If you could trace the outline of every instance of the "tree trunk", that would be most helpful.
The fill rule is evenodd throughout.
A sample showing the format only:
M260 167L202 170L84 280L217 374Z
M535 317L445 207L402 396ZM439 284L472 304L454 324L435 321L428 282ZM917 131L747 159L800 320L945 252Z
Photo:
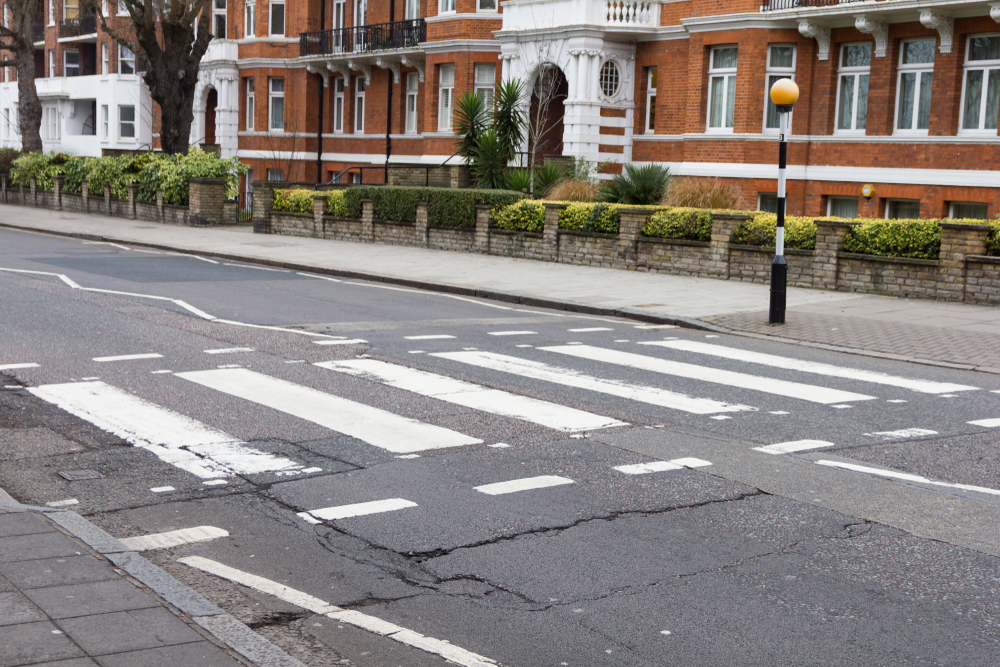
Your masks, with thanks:
M19 128L21 136L22 150L29 152L39 152L43 150L40 134L42 119L42 110L35 84L35 71L34 48L31 42L31 23L26 21L28 37L17 41L24 41L15 53L19 98L18 102Z
M161 113L160 142L163 152L170 154L187 153L190 145L190 137L193 120L193 106L195 87L197 80L197 65L191 66L192 74L181 79L176 75L177 69L160 66L160 72L151 64L150 71L143 77L149 87L152 99L159 104Z

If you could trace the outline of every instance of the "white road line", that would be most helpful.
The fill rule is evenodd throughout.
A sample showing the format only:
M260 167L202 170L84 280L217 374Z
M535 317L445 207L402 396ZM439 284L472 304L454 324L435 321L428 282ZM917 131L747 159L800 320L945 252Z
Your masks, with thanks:
M274 581L235 569L203 557L193 556L179 559L181 563L255 590L265 593L317 614L325 615L332 619L367 630L432 654L438 655L450 662L465 667L494 667L497 663L491 659L468 651L443 640L431 638L363 613L352 610L344 610L312 596Z
M890 399L886 401L890 403L899 404L905 403L908 401L901 399Z
M438 353L432 355L484 368L583 389L696 414L707 414L751 410L755 408L702 398L698 398L656 387L630 384L615 380L607 380L583 374L575 370L488 352L471 351Z
M987 419L971 421L967 422L969 424L983 427L988 428L1000 427L1000 418L994 418L992 419Z
M524 335L537 335L537 332L533 331L498 331L494 332L486 332L492 336L501 336Z
M147 359L162 358L162 354L152 353L147 353L143 354L122 355L114 356L109 356L93 358L93 361L102 363L107 362Z
M825 441L813 440L797 440L753 448L752 450L770 454L784 454L834 446L834 443Z
M404 338L407 340L425 340L448 339L455 339L456 337L452 335L439 334L437 335L425 335L405 336Z
M873 399L874 397L818 386L780 380L652 357L617 350L613 350L586 345L582 346L554 346L539 349L582 358L707 382L757 391L824 404Z
M109 242L87 241L83 241L82 244L89 245L107 245L115 247L120 249L127 250L133 250L132 248L122 245L115 243Z
M151 374L169 374L173 373L173 371L163 369L165 370L162 370L152 371Z
M643 324L641 325L635 325L634 328L644 330L667 329L678 328L678 325L674 325L662 324L658 325L648 324Z
M259 270L275 272L290 273L290 271L283 269L274 268L234 263L223 263L224 266L229 266L243 268L247 268Z
M689 468L695 468L711 466L711 462L701 459L689 457L671 460L669 462L677 465Z
M985 493L992 495L1000 495L1000 490L970 485L942 482L911 474L862 466L843 462L820 460L817 464L831 467L835 467L878 476L950 488Z
M495 483L474 487L474 490L490 495L499 495L550 487L565 485L575 483L572 479L559 476L543 475L545 476L539 476Z
M931 394L945 394L956 391L976 390L976 387L908 378L872 371L803 360L687 340L654 341L641 344L651 345L745 362L764 365L770 367L893 386Z
M417 507L417 503L400 498L388 499L319 509L301 513L299 515L307 514L317 519L331 521L394 511L412 507Z
M177 490L172 486L163 486L161 487L156 487L150 488L150 491L154 493L162 493L171 492Z
M210 263L215 264L219 264L219 262L218 261L195 255L184 255L186 256L197 259L201 261Z
M204 350L204 353L209 354L223 354L243 352L252 352L255 350L252 348L240 347L234 348L228 348L216 349Z
M327 276L318 275L314 274L301 272L297 272L297 275L328 281L333 282L343 282L342 280L334 278Z
M478 444L483 441L451 430L397 415L393 413L245 369L221 369L182 373L177 376L230 395L242 398L359 439L377 447L396 453L411 453L432 449Z
M190 418L141 399L102 382L42 385L28 390L33 394L141 448L148 450L167 463L206 479L242 474L298 469L302 467L295 462L247 447L242 441Z
M517 344L516 347L521 348L531 348L535 346L528 344L527 344Z
M601 327L591 327L587 328L578 328L568 329L567 332L579 333L592 332L611 331L615 330L613 328Z
M161 533L118 539L132 551L143 551L157 549L165 549L186 544L216 539L230 535L226 530L211 526L201 526L192 528L183 529Z
M349 339L345 340L316 340L312 341L314 344L327 346L334 345L354 345L367 344L368 342L363 339Z
M46 504L47 506L56 508L59 507L71 506L79 504L78 500L74 498L64 500L48 502Z
M310 467L312 468L307 468L302 470L301 473L306 474L310 474L323 471L322 470L322 468L318 467Z
M0 371L21 369L30 368L36 368L40 365L36 363L15 363L13 364L0 364Z
M213 486L226 485L229 483L224 479L215 479L213 480L208 480L202 483L207 486Z
M374 359L353 359L349 360L315 363L320 367L360 377L400 389L481 411L531 422L562 431L581 431L623 426L624 422L542 400L526 397L433 373Z
M656 461L652 462L627 465L614 467L614 470L631 475L638 475L673 470L678 470L683 467L667 461Z
M836 409L848 409L853 407L852 405L844 404L837 404L833 405L829 406Z
M937 435L937 431L917 428L911 428L894 431L865 433L864 435L872 437L878 437L884 439L900 439L918 437L933 435Z

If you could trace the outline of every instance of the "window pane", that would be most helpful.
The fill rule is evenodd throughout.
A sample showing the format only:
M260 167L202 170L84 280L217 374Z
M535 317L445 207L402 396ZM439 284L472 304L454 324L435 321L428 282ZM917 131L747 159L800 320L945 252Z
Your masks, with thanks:
M134 106L121 106L120 109L121 120L125 122L134 122L135 118L135 113Z
M650 70L650 75L649 88L653 90L657 89L657 68L653 66Z
M982 60L996 60L1000 59L1000 36L993 36L989 37L975 37L971 39L969 50L969 61Z
M279 97L271 99L271 130L282 130L284 127L283 113L284 105L284 99Z
M737 47L727 47L727 48L714 49L712 66L714 69L733 68L737 66Z
M836 197L830 197L830 214L832 217L849 218L856 218L857 214L858 202L856 198Z
M726 77L728 84L728 89L726 99L726 128L734 128L735 87L736 76L730 76Z
M906 42L904 46L903 59L903 64L924 63L933 63L935 54L935 40L921 40L917 41Z
M842 56L842 67L851 67L870 66L871 58L871 44L857 44L855 45L847 45L843 47Z
M271 4L271 28L270 33L274 35L284 35L285 31L284 18L285 20L284 12L285 8L284 4Z
M912 127L916 81L916 73L911 72L901 73L899 87L899 109L897 125L898 129L913 129Z
M453 84L454 80L454 66L452 65L441 66L441 85L449 85Z
M920 82L919 103L917 119L917 129L929 129L929 119L932 88L932 80L933 76L931 72L922 72L920 75Z
M776 193L759 193L759 203L758 210L770 213L777 213L778 202Z
M867 106L868 94L869 74L858 76L858 91L857 114L855 129L866 129Z
M979 219L983 220L987 219L988 208L987 204L979 203L962 203L956 202L952 204L952 217L955 219Z
M496 10L496 0L479 0L479 10Z
M965 105L963 116L963 129L979 129L979 117L981 101L983 77L983 70L971 70L967 72L966 79Z
M770 49L770 67L784 67L791 68L793 65L793 57L794 51L792 46L772 46Z
M493 85L495 78L495 72L496 70L495 65L489 64L476 64L476 83L479 84Z
M272 92L277 93L284 93L284 78L279 79L271 79Z
M903 200L889 200L889 211L888 218L893 219L914 219L919 218L919 201Z
M649 96L648 111L648 130L655 130L656 102L656 97L657 96L653 95Z
M840 101L838 112L838 120L837 129L852 129L852 116L854 96L855 76L851 75L841 76Z
M722 127L723 99L725 81L725 77L712 77L710 88L710 116L709 127Z
M779 116L775 105L770 97L770 91L774 84L783 77L779 75L772 75L768 77L767 86L767 90L765 96L767 107L766 128L773 129L779 128Z
M985 129L997 129L998 123L998 113L1000 113L1000 70L990 70L988 76L987 93L984 124Z

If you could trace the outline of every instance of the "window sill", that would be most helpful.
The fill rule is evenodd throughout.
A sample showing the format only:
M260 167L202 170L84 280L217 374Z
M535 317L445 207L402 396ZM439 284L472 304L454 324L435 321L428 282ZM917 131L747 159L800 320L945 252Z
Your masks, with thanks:
M710 127L706 129L705 134L726 135L730 135L734 133L734 128L714 128Z

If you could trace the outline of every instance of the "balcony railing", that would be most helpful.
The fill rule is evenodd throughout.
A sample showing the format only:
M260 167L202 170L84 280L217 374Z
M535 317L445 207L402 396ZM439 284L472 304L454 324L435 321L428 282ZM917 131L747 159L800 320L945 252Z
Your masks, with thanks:
M391 49L416 47L420 42L426 41L426 24L424 18L393 22L302 33L300 37L300 56L375 52Z
M45 25L43 21L36 19L36 22L32 26L32 31L33 41L36 42L43 41L45 38Z
M653 26L659 24L659 17L656 12L659 3L637 0L606 0L606 21L608 25L625 26Z
M769 11L815 7L819 7L836 6L842 4L848 4L865 0L762 0L761 11Z
M75 19L64 19L61 23L60 32L59 30L60 37L73 37L92 34L96 33L97 27L96 17L92 16L87 16Z

